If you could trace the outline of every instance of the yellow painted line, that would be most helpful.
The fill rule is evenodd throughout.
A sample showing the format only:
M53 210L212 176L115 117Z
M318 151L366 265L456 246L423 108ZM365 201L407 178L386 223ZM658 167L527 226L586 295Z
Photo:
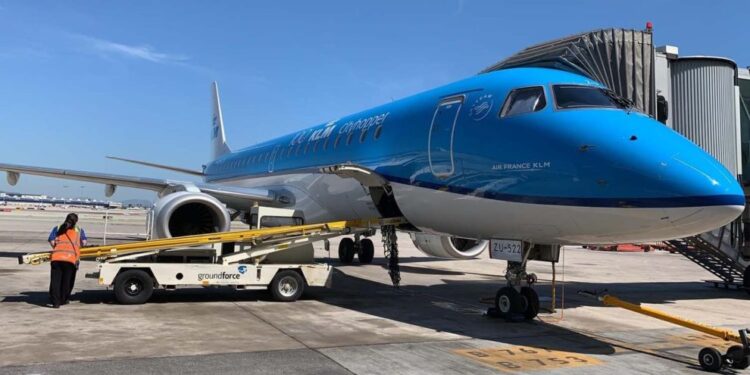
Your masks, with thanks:
M454 350L454 353L471 359L493 368L507 372L522 372L580 367L585 366L600 365L602 362L596 358L578 353L548 349L546 348L522 346L506 346L502 347L467 349L460 349Z

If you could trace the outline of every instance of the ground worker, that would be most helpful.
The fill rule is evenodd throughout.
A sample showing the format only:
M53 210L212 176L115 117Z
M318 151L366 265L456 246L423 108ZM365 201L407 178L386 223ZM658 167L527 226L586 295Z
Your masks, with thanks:
M77 226L78 216L74 213L69 213L62 224L53 228L51 232L48 240L53 249L51 255L51 274L49 291L50 297L50 303L52 308L57 308L68 303L74 285L76 273L79 264L80 248L86 244L87 240L84 230Z

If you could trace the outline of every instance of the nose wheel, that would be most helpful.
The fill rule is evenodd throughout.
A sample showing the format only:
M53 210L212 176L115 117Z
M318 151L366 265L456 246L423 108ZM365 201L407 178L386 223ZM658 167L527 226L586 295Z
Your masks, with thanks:
M532 287L536 282L538 278L533 274L526 273L526 259L521 262L513 262L509 261L505 277L507 281L507 285L499 289L496 294L494 302L494 306L487 311L487 315L493 317L499 317L511 321L528 321L533 319L538 315L540 307L539 296Z
M533 320L538 314L539 310L539 300L538 295L531 287L527 286L521 287L520 291L510 285L499 289L495 297L494 307L488 311L488 315L502 318L512 321Z

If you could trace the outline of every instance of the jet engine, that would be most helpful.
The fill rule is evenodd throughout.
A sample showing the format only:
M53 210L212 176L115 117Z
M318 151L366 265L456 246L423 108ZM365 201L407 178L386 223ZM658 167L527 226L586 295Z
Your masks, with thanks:
M220 201L213 197L204 193L188 192L183 191L166 195L157 202L154 207L153 232L155 238L165 238L209 233L229 231L231 221L228 211Z
M419 233L411 233L412 241L419 250L428 255L441 258L464 259L474 258L479 255L488 247L488 240L479 240L431 234Z

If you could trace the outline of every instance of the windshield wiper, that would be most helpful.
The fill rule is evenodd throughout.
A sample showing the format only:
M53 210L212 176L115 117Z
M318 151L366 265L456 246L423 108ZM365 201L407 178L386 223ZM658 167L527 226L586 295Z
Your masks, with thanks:
M627 98L621 96L612 90L608 89L603 89L604 94L606 95L617 104L618 104L628 110L628 113L636 104L631 100Z

